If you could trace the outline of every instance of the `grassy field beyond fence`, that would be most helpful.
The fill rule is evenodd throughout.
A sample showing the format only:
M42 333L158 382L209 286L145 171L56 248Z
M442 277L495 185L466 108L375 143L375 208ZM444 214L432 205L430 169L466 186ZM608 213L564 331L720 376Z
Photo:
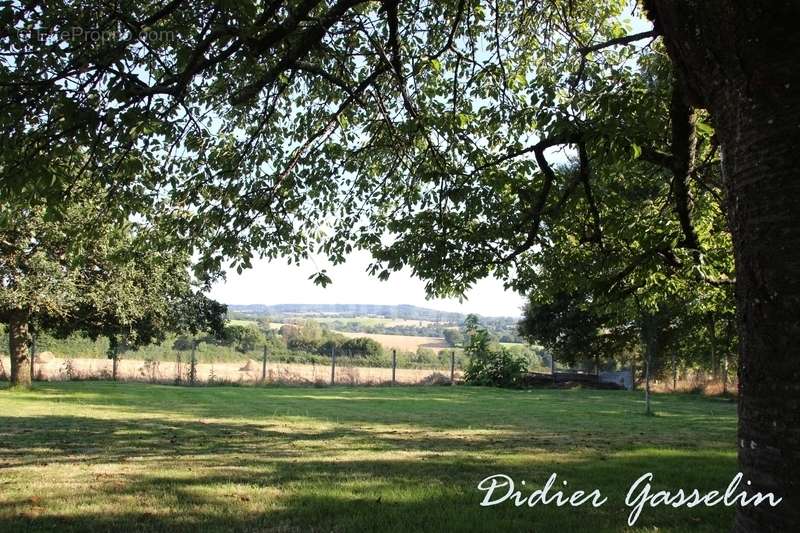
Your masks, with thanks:
M362 531L624 531L628 512L623 499L630 483L645 472L654 472L656 489L724 489L735 473L735 404L724 400L685 395L655 395L656 417L642 416L642 395L623 391L559 390L510 391L467 387L329 388L185 388L129 383L73 382L37 384L32 392L0 391L0 531ZM516 507L508 505L480 508L479 480L503 472L535 489L554 471L574 489L600 489L610 500L601 508ZM688 509L645 509L634 531L726 531L733 511L720 507Z

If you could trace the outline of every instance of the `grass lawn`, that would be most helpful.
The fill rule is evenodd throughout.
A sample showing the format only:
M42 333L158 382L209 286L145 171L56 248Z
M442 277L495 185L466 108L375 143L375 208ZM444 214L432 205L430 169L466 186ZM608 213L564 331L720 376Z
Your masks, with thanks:
M0 531L273 531L277 532L414 531L727 531L734 512L722 506L687 509L645 508L635 528L627 528L624 498L630 484L646 471L655 473L654 489L724 489L736 472L735 443L736 409L731 401L683 395L656 395L656 417L644 417L641 394L618 391L564 390L511 391L462 387L332 388L193 388L100 382L37 384L31 392L0 391ZM535 490L554 472L574 490L599 488L609 501L601 507L515 507L509 503L482 509L476 483L491 474L504 473Z

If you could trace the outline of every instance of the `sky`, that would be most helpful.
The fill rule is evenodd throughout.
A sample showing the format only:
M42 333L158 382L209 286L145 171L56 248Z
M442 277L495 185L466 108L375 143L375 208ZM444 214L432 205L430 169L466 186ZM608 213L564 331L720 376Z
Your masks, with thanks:
M298 267L282 261L255 260L252 268L239 275L234 271L228 272L226 281L216 283L208 295L225 304L292 304L296 303L317 304L384 304L388 305L409 304L444 311L479 314L485 316L520 316L524 297L512 291L505 291L501 282L492 278L479 281L467 295L467 299L461 303L456 299L425 299L424 282L411 276L410 271L404 270L393 273L388 281L382 281L365 273L371 257L365 252L354 252L343 265L333 266L321 259L310 259ZM325 288L315 285L307 278L324 267L334 282Z

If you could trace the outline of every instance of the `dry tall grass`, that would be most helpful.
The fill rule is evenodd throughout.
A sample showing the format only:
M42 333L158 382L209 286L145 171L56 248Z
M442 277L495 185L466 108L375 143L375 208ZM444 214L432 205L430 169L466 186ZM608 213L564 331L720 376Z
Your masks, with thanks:
M112 379L113 361L106 359L80 358L69 359L52 356L35 363L35 379L52 381L71 380ZM188 382L190 366L185 359L181 363L146 360L120 359L117 368L117 379L124 381L169 382ZM258 383L262 378L262 362L248 360L246 364L238 363L197 363L196 368L196 380L201 383ZM331 365L296 364L273 362L267 362L267 381L275 383L300 384L330 384ZM380 368L351 366L337 360L335 384L370 385L391 382L392 368ZM437 373L437 369L418 369L396 368L396 383L405 384L423 384L431 382L431 376ZM0 359L0 368L11 369L8 357ZM456 370L456 378L461 379L461 372Z
M655 381L651 383L651 391L661 393L668 393L673 392L702 394L708 396L717 396L725 394L736 395L738 391L738 384L735 382L728 382L726 386L720 379L707 379L699 375L677 380L673 386L673 380L661 381Z

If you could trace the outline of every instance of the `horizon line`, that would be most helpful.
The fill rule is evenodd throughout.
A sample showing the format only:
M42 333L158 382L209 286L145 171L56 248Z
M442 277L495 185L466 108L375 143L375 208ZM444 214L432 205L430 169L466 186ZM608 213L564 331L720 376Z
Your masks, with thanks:
M441 313L465 315L474 314L478 316L490 318L521 318L522 314L516 315L493 315L477 313L472 313L460 311L448 311L437 308L405 303L399 304L375 303L346 303L342 302L332 303L303 303L299 302L277 303L233 303L221 302L228 306L238 306L242 307L253 306L285 306L294 305L317 306L334 306L338 305L357 306L375 306L398 307L404 306L424 309Z

